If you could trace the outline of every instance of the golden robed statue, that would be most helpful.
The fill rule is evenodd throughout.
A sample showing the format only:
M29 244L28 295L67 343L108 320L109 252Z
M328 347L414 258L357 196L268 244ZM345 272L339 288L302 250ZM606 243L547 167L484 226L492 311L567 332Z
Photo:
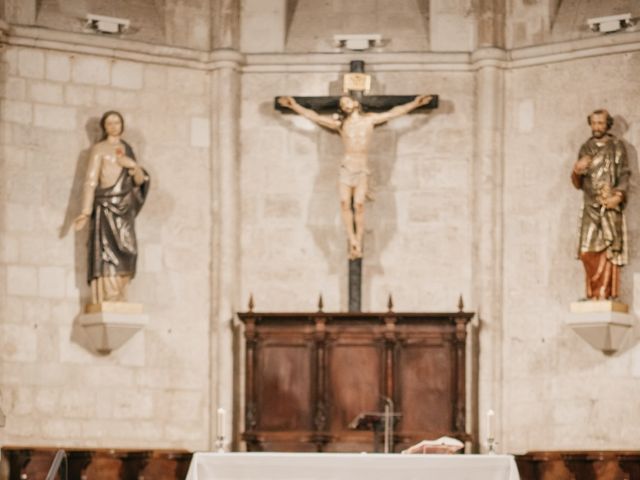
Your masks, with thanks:
M608 132L613 124L613 118L605 109L595 111L587 117L593 134L581 147L571 175L572 184L583 192L583 204L579 229L578 256L583 261L586 277L586 300L615 300L619 295L620 268L627 264L628 256L627 230L624 210L627 202L630 172L626 150L623 142Z

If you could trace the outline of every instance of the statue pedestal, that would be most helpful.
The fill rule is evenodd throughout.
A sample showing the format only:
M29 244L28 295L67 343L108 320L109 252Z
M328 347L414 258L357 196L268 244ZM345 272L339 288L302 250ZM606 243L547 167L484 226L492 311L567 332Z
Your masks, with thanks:
M580 336L592 346L606 354L611 355L620 349L628 333L634 325L634 316L628 313L628 305L614 301L584 301L582 302L574 302L570 304L571 315L566 323Z
M104 302L99 304L90 304L86 306L84 314L80 315L79 322L84 329L91 344L97 352L105 355L120 347L136 333L148 324L148 315L144 314L142 304L122 302Z

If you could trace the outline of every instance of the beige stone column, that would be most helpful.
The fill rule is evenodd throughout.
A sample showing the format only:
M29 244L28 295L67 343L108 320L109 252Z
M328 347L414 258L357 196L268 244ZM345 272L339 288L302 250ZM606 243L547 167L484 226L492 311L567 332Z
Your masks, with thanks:
M211 72L211 141L212 239L212 266L211 363L210 447L214 449L218 427L216 411L222 407L226 412L224 428L227 448L232 440L234 422L232 418L234 410L233 343L234 315L238 307L239 277L239 248L240 242L239 219L239 158L240 68L242 56L237 49L239 38L239 0L212 0L212 49L210 66Z
M476 71L475 150L472 171L473 246L472 261L473 303L477 311L479 322L479 354L478 391L476 396L478 417L472 429L478 440L481 450L485 449L488 428L487 413L489 409L494 410L493 432L497 440L501 442L502 394L502 283L503 273L502 256L503 174L504 62L507 56L504 48L504 0L481 0L478 21L478 48L472 55L472 65Z

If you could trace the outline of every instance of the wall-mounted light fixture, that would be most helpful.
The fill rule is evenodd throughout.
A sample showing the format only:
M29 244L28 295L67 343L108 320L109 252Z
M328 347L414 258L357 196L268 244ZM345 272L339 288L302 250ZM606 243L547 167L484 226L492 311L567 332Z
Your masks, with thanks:
M115 33L121 33L127 30L130 25L130 20L120 18L91 14L87 14L86 18L87 22L87 27L92 30L97 32L114 34Z
M345 48L349 50L360 51L366 50L372 47L377 47L382 45L382 36L379 34L333 34L334 45L341 48Z
M590 29L595 32L608 33L615 32L630 27L634 23L630 13L615 15L592 18L587 20Z

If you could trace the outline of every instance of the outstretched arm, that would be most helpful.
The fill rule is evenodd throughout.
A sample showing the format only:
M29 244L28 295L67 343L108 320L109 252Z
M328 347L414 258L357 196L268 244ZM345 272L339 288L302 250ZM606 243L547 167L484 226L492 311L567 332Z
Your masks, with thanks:
M298 104L293 97L278 97L278 103L282 106L291 109L296 113L324 127L337 131L340 129L341 123L337 120L330 117L320 115L316 112L310 109L304 107Z
M372 115L375 124L377 125L406 114L413 110L429 103L434 96L429 95L419 95L413 100L407 103L394 107L388 111Z

